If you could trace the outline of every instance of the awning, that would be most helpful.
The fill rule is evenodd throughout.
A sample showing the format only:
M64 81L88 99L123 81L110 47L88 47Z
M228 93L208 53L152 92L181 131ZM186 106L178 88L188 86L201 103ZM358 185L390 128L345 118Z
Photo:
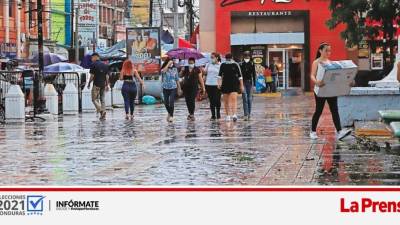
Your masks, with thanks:
M249 45L270 44L304 44L305 42L305 37L304 33L239 33L237 34L231 34L231 45Z
M178 47L181 48L193 48L193 46L190 42L185 40L186 39L179 38L178 43Z

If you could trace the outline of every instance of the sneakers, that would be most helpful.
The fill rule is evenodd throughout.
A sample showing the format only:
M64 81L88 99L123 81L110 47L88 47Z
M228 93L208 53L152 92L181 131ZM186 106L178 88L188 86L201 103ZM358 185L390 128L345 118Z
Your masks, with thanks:
M250 116L244 116L243 119L244 117L244 121L250 121Z
M230 120L231 122L231 117L230 116L226 116L225 121L229 122Z
M237 122L238 118L237 115L233 115L232 118L233 122Z
M316 132L310 132L310 139L315 140L319 139L318 138L318 136Z
M345 129L343 129L338 133L336 135L337 140L341 141L341 140L351 134L351 130Z
M187 118L188 121L195 121L195 119L194 115L188 115Z
M101 117L100 115L100 120L106 120L106 111L103 111L100 113Z
M166 119L167 122L170 122L171 115L170 117L169 113Z
M215 115L214 117L213 115L210 119L210 121L215 121L216 119Z
M173 117L169 116L168 122L171 123L173 123L174 120Z

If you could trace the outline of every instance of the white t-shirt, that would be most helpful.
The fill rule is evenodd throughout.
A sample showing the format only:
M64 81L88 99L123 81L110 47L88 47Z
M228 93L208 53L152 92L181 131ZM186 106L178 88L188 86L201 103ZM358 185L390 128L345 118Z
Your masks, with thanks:
M209 63L206 67L207 76L206 81L206 85L211 86L217 86L218 84L218 76L220 69L221 64L218 63L218 64Z

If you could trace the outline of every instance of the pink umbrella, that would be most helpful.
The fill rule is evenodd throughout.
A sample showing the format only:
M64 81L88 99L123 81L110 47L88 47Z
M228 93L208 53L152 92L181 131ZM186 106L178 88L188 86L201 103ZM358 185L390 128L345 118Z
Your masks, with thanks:
M171 58L182 59L182 60L192 58L198 59L205 58L203 57L205 56L195 49L191 48L176 48L178 49L173 49L167 52L166 55L167 55Z

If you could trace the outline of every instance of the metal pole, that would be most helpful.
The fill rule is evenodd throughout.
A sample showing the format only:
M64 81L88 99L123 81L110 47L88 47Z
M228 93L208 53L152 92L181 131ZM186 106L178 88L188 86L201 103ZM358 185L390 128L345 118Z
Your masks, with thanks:
M79 7L80 5L79 0L77 2L77 6L75 10L75 34L74 38L75 50L75 63L78 64L79 64L79 37L78 39L79 33L79 20L78 22L79 16Z
M16 5L17 9L16 18L17 36L16 40L17 54L17 59L20 59L21 57L21 23L20 19L21 17L20 12L21 14L22 3L20 0L18 0Z
M149 15L149 27L152 27L153 25L153 0L150 0Z
M43 9L42 0L37 0L37 9L38 29L38 48L39 66L39 70L38 74L34 76L34 115L38 114L39 106L38 108L39 93L40 83L40 79L42 78L44 67L44 50L43 29Z
M173 2L174 16L174 48L178 48L178 44L179 38L178 34L179 30L179 26L178 9L178 0L174 0Z

